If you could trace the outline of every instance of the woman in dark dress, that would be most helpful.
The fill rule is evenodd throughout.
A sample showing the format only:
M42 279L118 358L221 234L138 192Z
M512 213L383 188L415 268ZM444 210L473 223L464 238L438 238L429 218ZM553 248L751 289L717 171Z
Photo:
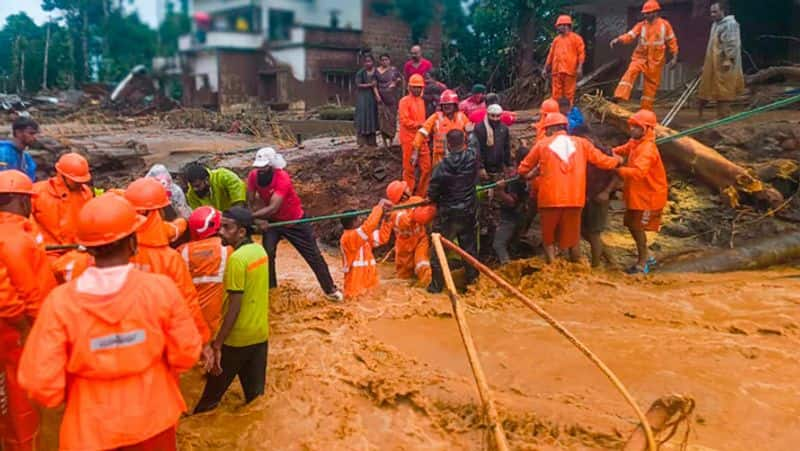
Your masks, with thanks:
M403 77L400 71L392 65L389 54L382 54L380 57L380 65L376 71L378 95L379 128L385 147L388 148L394 139L397 129L397 121L399 98L398 92L402 92L403 82Z
M359 146L376 146L376 132L378 129L378 116L377 101L378 95L377 88L376 71L374 67L374 58L368 54L363 56L363 68L357 72L356 76L357 98L355 112L355 124Z

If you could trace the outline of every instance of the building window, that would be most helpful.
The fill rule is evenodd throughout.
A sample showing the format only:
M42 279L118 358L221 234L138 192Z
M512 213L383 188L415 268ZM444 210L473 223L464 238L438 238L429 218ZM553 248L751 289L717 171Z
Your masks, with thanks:
M269 9L269 40L274 41L286 41L290 40L290 35L291 29L294 24L294 12L285 10Z
M323 72L327 84L334 86L342 90L346 90L348 92L352 92L353 84L353 78L352 73L346 71L336 70L324 70Z

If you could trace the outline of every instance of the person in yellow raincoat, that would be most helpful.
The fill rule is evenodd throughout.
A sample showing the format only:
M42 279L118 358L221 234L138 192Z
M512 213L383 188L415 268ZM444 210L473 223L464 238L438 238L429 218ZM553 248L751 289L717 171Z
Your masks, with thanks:
M698 91L698 106L699 114L702 118L703 109L709 101L716 101L717 107L717 114L720 118L729 114L729 103L744 92L745 85L742 64L740 30L739 25L734 16L728 14L722 2L713 2L710 7L710 15L713 21L710 33L701 80Z

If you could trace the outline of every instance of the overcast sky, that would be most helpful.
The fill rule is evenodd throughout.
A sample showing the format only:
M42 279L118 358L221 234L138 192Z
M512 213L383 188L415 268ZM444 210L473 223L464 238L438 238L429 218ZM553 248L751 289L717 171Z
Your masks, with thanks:
M46 21L49 14L41 9L42 0L0 0L0 27L5 25L5 21L6 17L23 11L27 13L37 24L41 24ZM133 8L138 10L140 18L154 28L157 26L156 5L157 0L133 0Z

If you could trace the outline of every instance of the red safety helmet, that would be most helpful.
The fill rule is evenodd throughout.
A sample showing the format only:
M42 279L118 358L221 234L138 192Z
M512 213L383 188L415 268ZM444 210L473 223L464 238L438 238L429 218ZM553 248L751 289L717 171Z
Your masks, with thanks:
M567 117L560 113L548 113L543 123L543 127L547 128L560 125L568 126L568 121Z
M404 193L406 193L408 186L405 181L393 181L387 186L386 191L386 198L394 204L396 204L400 202Z
M129 185L125 192L124 196L138 211L147 211L161 209L171 204L166 190L158 180L149 177L145 177L136 180Z
M91 199L83 206L78 215L76 240L77 244L88 247L95 247L113 243L134 233L145 223L146 218L137 214L133 206L125 198L112 194L105 194L99 197Z
M412 217L415 222L422 225L426 225L432 221L435 217L437 212L436 205L430 204L414 208L412 213Z
M443 91L440 97L440 105L447 104L456 104L459 102L459 98L456 92L450 89L446 89L448 90Z
M649 13L659 11L661 10L661 7L657 0L649 0L644 3L644 4L641 11L643 13Z
M24 194L33 195L33 183L27 175L17 170L7 170L0 172L0 194Z
M413 74L409 79L408 87L420 87L424 88L425 86L425 82L423 76L419 74Z
M188 220L188 226L193 239L204 239L216 235L221 226L221 222L222 216L220 212L214 208L209 206L201 206L193 211Z
M88 161L84 157L76 153L72 152L64 154L60 157L55 165L56 171L63 176L77 183L88 183L91 179Z
M641 109L630 117L628 121L629 125L637 125L643 128L654 128L658 123L656 115L654 112L646 109Z
M573 24L571 17L568 15L560 15L557 20L556 25L557 26L565 25L569 25L572 26Z

